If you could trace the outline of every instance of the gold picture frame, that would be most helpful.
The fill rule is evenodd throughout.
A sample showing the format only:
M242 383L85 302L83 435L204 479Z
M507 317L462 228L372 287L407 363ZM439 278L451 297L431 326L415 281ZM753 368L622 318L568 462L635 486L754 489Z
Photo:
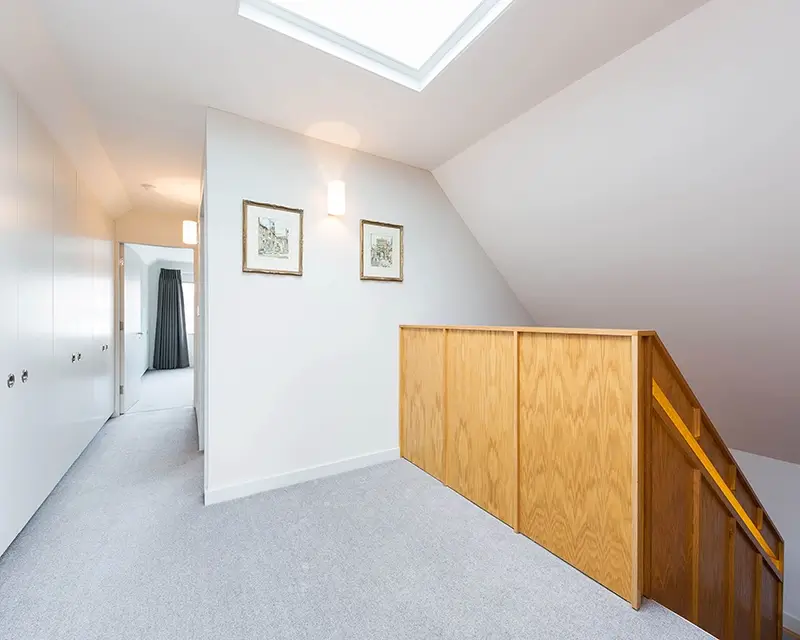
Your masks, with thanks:
M389 282L404 282L404 227L401 225L361 219L360 224L360 280L365 280ZM382 246L376 245L370 247L370 253L374 256L376 252L382 252L384 256L388 250L388 257L372 259L372 264L365 264L365 235L372 227L376 230L386 229L390 232L383 237L372 240L382 243ZM399 254L394 253L394 238L399 239ZM389 261L389 265L377 263Z
M243 199L242 210L242 272L253 273L279 275L303 276L303 225L304 211L300 209ZM277 268L282 261L287 259L287 268ZM272 212L274 217L268 217L258 210ZM254 219L258 229L253 232L252 225ZM269 227L260 222L264 219L269 220ZM282 233L275 231L278 224ZM259 234L253 238L252 233Z

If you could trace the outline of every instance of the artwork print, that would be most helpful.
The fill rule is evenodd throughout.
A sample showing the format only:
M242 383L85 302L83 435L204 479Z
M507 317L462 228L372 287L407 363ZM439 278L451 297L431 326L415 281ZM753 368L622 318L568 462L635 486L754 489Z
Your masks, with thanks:
M270 258L283 259L289 259L290 230L272 217L262 217L258 219L259 225L259 245L258 250L259 256Z
M383 234L370 233L370 248L371 264L373 267L386 268L391 268L393 264L393 238Z
M243 271L250 273L259 273L302 276L303 230L303 210L282 206L245 200L243 204Z
M403 227L395 224L361 220L361 280L369 280L402 282L403 278L404 255L403 240Z

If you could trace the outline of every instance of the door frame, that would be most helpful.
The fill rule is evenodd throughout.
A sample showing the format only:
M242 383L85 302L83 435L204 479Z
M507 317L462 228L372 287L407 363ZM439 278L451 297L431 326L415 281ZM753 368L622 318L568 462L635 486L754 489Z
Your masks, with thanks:
M165 244L152 242L116 241L114 247L114 258L117 268L115 279L114 330L115 352L116 356L114 398L114 409L113 418L122 415L122 394L119 389L125 384L125 338L124 334L125 288L125 245L133 244L167 248L193 249L193 267L195 275L195 308L197 307L198 291L197 275L200 263L200 253L197 246L181 244ZM198 345L196 337L199 329L197 314L193 312L194 319L195 359L195 365L198 357L197 348L206 348L203 344ZM197 407L197 388L198 368L193 365L193 407ZM205 430L200 437L200 451L204 450Z

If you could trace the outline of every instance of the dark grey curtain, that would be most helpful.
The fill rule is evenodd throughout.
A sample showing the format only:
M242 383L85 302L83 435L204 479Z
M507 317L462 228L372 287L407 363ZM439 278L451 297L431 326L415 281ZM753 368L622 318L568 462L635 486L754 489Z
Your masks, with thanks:
M160 273L153 364L154 369L158 370L188 368L189 364L188 346L185 320L184 301L181 274L179 270L161 269Z

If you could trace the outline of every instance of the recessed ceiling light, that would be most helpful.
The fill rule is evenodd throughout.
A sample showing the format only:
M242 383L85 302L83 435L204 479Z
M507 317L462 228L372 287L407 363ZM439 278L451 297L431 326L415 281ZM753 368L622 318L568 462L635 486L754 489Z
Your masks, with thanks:
M421 91L498 18L514 0L353 0L240 0L239 15L412 89Z

